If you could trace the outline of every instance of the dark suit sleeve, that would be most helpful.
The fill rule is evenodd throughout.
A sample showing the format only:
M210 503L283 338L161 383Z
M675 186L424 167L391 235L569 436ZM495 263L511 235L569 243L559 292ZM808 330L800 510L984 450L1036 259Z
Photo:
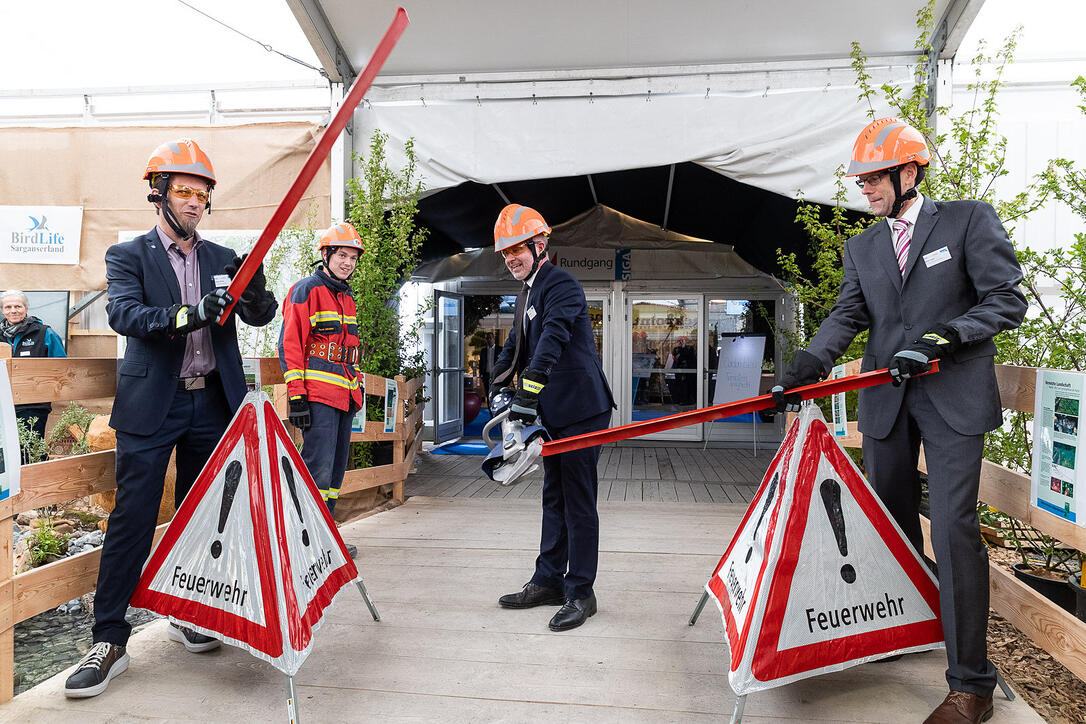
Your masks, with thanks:
M528 366L534 369L549 373L565 349L571 338L574 324L580 315L587 312L585 298L580 286L571 276L559 281L544 292L542 303L542 325L539 338Z
M136 255L122 248L112 247L106 251L105 258L108 300L107 311L110 327L119 334L130 337L143 338L160 338L166 336L168 327L167 308L150 306L144 303L145 297L140 262Z
M808 346L808 351L818 357L826 370L830 370L857 334L869 328L871 323L870 312L860 284L858 273L850 252L849 243L845 243L843 254L843 275L838 299L827 318L823 322Z
M1019 326L1024 318L1028 304L1019 286L1023 275L1012 245L994 209L988 203L976 202L966 228L965 248L965 269L976 295L977 303L966 312L950 320L948 324L957 330L963 344L990 339L1001 331Z

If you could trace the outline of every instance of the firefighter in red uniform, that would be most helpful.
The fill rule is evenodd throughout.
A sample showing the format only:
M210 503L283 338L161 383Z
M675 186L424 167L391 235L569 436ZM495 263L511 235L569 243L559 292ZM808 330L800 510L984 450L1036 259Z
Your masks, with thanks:
M322 234L318 247L322 260L318 269L292 286L283 304L283 324L278 345L279 356L289 394L289 421L303 432L302 458L333 514L347 463L353 417L363 404L363 392L358 368L359 348L355 303L348 281L363 251L363 244L355 228L349 222L332 226Z

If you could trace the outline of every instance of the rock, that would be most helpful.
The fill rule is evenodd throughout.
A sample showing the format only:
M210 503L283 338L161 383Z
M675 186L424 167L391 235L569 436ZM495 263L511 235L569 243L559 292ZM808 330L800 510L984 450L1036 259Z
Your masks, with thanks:
M31 510L19 514L14 521L22 526L29 526L32 520L36 519L38 516L36 510Z
M57 535L70 534L74 533L77 527L66 521L58 521L53 524L53 530Z
M89 425L86 435L86 440L90 450L95 452L113 449L116 447L116 432L108 425L108 416L101 415L94 418Z

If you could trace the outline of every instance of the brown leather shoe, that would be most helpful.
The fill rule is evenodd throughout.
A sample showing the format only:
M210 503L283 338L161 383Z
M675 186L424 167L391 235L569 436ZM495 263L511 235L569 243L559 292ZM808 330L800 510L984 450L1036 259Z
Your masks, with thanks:
M966 692L951 690L943 701L924 722L924 724L977 724L988 720L992 717L994 709L992 696L982 697Z

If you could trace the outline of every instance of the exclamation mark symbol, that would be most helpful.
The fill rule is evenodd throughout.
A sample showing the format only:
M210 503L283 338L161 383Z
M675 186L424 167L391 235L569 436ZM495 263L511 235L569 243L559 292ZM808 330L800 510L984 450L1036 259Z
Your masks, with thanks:
M283 456L281 460L284 476L287 482L290 494L297 512L299 521L304 525L304 520L301 513L300 503L297 495L295 482L291 466L287 457ZM305 546L309 546L309 537L306 529L303 527L302 536L302 541Z
M227 467L225 475L225 481L218 525L218 534L222 536L236 493L243 471L243 465L235 459ZM222 545L219 540L215 540L211 546L211 554L216 560L222 554Z
M769 487L763 507L752 536L753 541L768 509L773 501L778 484L779 478L779 471L774 476ZM752 555L753 549L753 544L748 550L745 559L745 563L749 561Z
M838 545L839 551L842 556L848 556L848 549L843 512L841 505L841 488L837 480L827 479L820 484L820 493L827 512L830 524ZM842 566L840 571L842 579L847 583L852 584L856 579L856 573L853 566L847 563Z

